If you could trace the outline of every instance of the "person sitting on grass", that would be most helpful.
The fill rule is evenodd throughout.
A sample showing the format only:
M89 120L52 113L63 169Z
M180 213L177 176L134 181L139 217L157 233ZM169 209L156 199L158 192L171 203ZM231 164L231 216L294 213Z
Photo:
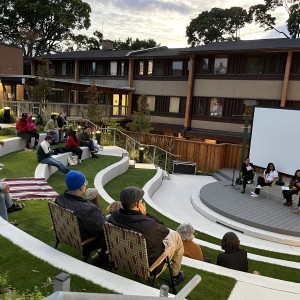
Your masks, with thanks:
M235 233L233 232L227 232L223 237L221 244L221 247L225 252L218 254L217 259L217 265L231 269L237 270L239 271L248 272L248 266L247 251L243 249L240 248L240 243L239 239Z
M85 247L85 251L89 252L100 249L97 254L107 258L107 256L105 253L107 249L104 234L103 226L106 220L105 216L99 207L94 203L88 200L83 197L86 191L88 183L84 174L78 171L72 170L66 174L65 179L67 190L62 194L57 197L54 202L58 205L62 207L70 210L74 212L78 219L80 233L83 241L91 237L98 237L92 242L88 243Z
M122 204L122 208L112 213L108 218L108 222L113 224L113 225L138 232L142 234L146 240L146 242L149 265L153 264L163 252L165 247L171 244L174 247L170 256L170 263L175 286L185 280L185 275L183 271L181 271L181 265L184 249L180 235L175 231L171 231L162 224L147 214L146 206L143 200L144 191L138 187L130 186L123 189L120 194L120 200Z
M8 213L11 213L22 210L25 206L26 205L21 203L19 204L14 204L12 200L11 196L9 193L9 185L3 182L0 182L0 218L1 216L4 220L8 221ZM11 224L16 225L18 224L14 222Z
M59 171L60 171L66 174L71 170L65 166L59 161L50 156L55 153L54 152L54 151L50 149L50 145L52 144L54 139L51 135L46 135L45 140L38 146L37 151L37 159L39 163L44 164L48 164L48 165L57 167Z

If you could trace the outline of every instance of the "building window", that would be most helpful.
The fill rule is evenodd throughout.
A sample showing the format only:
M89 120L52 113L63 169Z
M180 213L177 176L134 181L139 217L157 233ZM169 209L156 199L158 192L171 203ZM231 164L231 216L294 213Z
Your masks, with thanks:
M151 76L152 76L153 72L153 60L149 60L148 63L148 75Z
M267 64L267 68L266 73L269 74L280 74L281 72L280 73L281 58L279 54L270 54L268 57Z
M226 58L215 58L214 70L214 74L226 74L227 72L227 66L228 58L224 57Z
M244 100L243 103L244 104L243 107L243 114L246 115L251 115L253 114L254 106L258 104L258 101L256 100Z
M172 66L172 76L182 76L183 66L183 62L181 61L173 61Z
M125 63L123 62L121 62L121 76L125 75L124 74L124 71Z
M202 58L200 64L200 72L203 73L209 73L209 58Z
M263 68L263 57L261 56L250 56L249 58L248 56L247 70L247 74L262 74Z
M67 73L66 68L66 62L62 62L61 76L62 75L66 75L66 71Z
M210 116L219 117L221 117L223 112L223 99L217 98L211 98L210 105Z
M180 99L180 97L170 97L169 108L169 112L172 113L179 113Z
M155 96L147 96L147 102L149 106L149 110L153 112L154 110L155 112Z
M111 63L110 61L110 75L112 76L116 76L117 74L117 63L116 61L112 61Z
M95 75L96 73L96 62L92 62L92 75Z
M139 75L142 76L144 75L144 61L140 61L139 64ZM149 73L149 69L148 67L148 71Z
M164 62L162 61L155 61L154 70L153 75L158 76L163 76L164 68Z
M104 63L102 62L98 62L96 66L96 75L104 75Z

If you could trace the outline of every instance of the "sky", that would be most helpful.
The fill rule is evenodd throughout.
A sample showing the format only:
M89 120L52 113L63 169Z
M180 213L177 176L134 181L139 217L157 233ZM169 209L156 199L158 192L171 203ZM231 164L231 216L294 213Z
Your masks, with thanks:
M186 28L192 19L197 17L204 10L210 11L212 8L217 7L225 9L234 6L239 6L247 9L251 6L257 4L263 4L264 0L224 0L222 1L216 0L121 0L83 0L90 5L92 10L91 17L91 26L88 31L82 33L92 36L92 34L96 29L104 34L104 39L117 40L124 41L128 37L143 39L154 39L157 43L170 48L188 47L187 40L185 34ZM273 31L266 32L257 25L251 24L240 30L240 37L244 40L249 40L265 38L284 38L284 36ZM280 9L273 14L279 20L277 28L281 29L285 28L286 13L284 9Z

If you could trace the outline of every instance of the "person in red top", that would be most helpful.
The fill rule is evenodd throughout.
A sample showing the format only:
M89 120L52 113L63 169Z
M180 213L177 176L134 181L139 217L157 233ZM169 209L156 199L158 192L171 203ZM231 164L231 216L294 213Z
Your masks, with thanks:
M17 135L22 138L25 139L26 139L26 148L23 150L27 151L31 151L30 146L31 148L31 138L32 136L28 130L27 115L27 113L22 113L22 117L18 119L17 124L16 122Z
M79 146L79 142L77 132L73 130L71 130L69 138L67 140L65 148L67 151L75 153L78 157L78 162L81 163L82 152L83 152L81 148Z
M27 124L28 132L31 136L35 138L35 141L34 148L36 148L39 142L39 134L37 133L37 129L36 125L32 119L32 115L31 114L27 114Z

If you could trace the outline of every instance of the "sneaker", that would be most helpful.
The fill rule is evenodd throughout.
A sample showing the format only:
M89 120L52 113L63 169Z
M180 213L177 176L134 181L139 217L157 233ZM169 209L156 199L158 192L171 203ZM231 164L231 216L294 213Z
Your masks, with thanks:
M5 167L3 166L5 165L0 163L0 167Z
M25 207L25 204L21 203L19 204L14 204L6 210L8 211L6 212L10 213L21 210Z
M17 221L14 221L9 223L17 227L19 224L18 225Z
M242 190L241 193L245 193L245 190Z
M177 274L179 275L173 276L174 284L175 285L177 285L184 281L185 277L185 275L183 271L181 271Z
M261 189L263 187L261 185L257 185L256 187L257 189Z
M252 196L250 197L257 198L260 196L258 195L254 193L255 194L250 195Z
M81 159L78 159L78 162L79 164L82 163Z
M292 202L286 202L282 205L288 206L292 206Z
M29 148L25 148L24 151L33 151L33 150Z
M253 191L251 191L252 196L254 194L256 193Z

